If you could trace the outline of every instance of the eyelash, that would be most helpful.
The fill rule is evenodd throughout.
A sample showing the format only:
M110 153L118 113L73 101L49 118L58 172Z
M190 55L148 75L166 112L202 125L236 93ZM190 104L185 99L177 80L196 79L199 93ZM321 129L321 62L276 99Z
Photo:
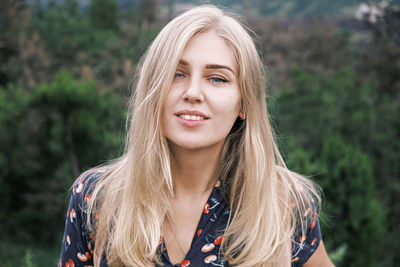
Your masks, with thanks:
M211 82L218 83L224 83L229 82L228 80L222 77L217 77L213 76L215 77L211 77L207 79L211 81ZM174 79L178 79L183 77L184 75L185 74L181 73L178 72L174 74Z
M181 73L175 73L174 75L174 79L177 79L183 77L183 74ZM178 78L178 76L179 76L179 77Z
M224 83L228 82L228 80L224 78L220 77L211 77L208 79L212 82L220 83Z

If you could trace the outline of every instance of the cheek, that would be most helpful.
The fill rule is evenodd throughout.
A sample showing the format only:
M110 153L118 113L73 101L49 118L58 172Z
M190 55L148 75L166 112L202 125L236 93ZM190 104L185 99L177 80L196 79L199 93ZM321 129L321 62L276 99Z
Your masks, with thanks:
M168 126L168 115L171 114L171 113L173 109L173 95L169 92L168 92L163 101L163 104L161 112L161 125L163 130L165 130L165 127Z
M222 113L226 113L226 115L235 117L239 114L241 105L241 98L239 94L237 93L229 93L231 94L227 94L220 98L220 99L219 103L214 106Z
M173 90L170 90L165 97L163 105L162 112L163 115L167 113L172 109L175 102L176 97Z

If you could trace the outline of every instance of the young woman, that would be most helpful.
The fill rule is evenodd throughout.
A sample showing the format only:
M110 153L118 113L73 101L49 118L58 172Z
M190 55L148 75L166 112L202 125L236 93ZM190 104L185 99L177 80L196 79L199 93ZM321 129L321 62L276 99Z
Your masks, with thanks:
M130 123L125 152L120 158L109 164L86 172L75 183L68 213L59 266L300 266L332 266L323 245L313 198L319 200L313 184L305 178L287 169L276 147L266 108L263 66L252 39L243 26L230 15L213 6L201 6L184 13L167 24L155 39L142 59L138 72L138 80L132 97Z

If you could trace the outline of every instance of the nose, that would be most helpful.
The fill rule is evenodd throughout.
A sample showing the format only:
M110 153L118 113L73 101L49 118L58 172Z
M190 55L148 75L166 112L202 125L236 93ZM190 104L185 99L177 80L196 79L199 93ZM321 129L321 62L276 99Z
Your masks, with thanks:
M192 77L189 82L187 87L183 95L183 97L184 101L192 104L195 103L200 103L204 101L204 97L202 89L201 80L200 78Z

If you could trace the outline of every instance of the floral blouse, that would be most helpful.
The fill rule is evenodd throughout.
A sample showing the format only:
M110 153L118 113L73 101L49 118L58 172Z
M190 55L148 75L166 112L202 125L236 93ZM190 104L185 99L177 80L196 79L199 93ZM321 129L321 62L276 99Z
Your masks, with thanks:
M191 246L184 260L179 264L173 265L170 260L162 238L161 237L160 248L164 248L161 255L162 266L168 267L205 266L217 266L222 267L231 266L219 254L220 246L223 238L222 234L227 224L230 211L220 191L219 187L220 183L217 182L205 206L192 241ZM74 184L67 214L60 258L58 263L58 267L89 267L94 266L93 259L94 245L93 234L89 232L86 226L86 214L84 210L91 196L92 186L99 174L94 174L87 178L83 177L78 178ZM321 239L321 234L317 214L314 208L312 222L308 228L305 236L296 236L292 245L292 266L297 267L302 266L307 261L317 248ZM107 267L107 260L104 253L99 267Z

